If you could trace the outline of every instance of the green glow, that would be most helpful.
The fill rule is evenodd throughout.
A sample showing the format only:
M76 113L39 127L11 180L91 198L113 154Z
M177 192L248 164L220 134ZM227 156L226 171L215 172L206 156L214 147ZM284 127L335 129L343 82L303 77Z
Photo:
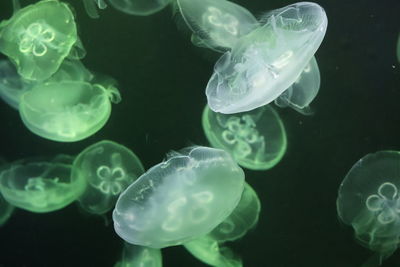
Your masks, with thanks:
M76 179L71 176L71 164L72 160L70 160L70 164L66 164L66 157L56 158L51 161L20 161L12 164L0 173L0 190L4 198L12 205L30 211L39 213L48 212L60 209L68 205L79 197L83 192L85 185L83 179Z
M199 238L189 242L182 244L194 257L207 264L212 266L223 267L239 267L243 266L240 258L233 254L233 253L228 247L224 247L220 244L213 238L209 235L206 235Z
M282 122L279 116L271 106L264 106L254 110L246 112L234 114L224 114L213 112L207 105L203 112L202 120L203 130L212 147L220 148L225 150L232 154L233 158L242 166L249 169L258 170L266 170L271 168L277 164L282 158L286 151L287 144L286 133Z
M76 26L73 14L67 4L58 1L50 0L45 0L25 7L19 10L7 21L3 21L0 25L0 51L9 57L12 62L16 65L18 72L24 79L33 80L43 80L48 78L57 71L63 61L71 52L74 45L78 41ZM77 49L84 50L83 46Z
M118 200L113 213L114 227L118 235L129 243L156 248L178 245L196 238L208 233L229 216L239 202L244 186L244 172L234 161L229 154L222 150L205 147L193 147L185 149L183 153L172 153L167 160L154 166L144 174L121 194Z
M56 81L37 84L33 88L22 95L19 107L20 115L26 127L34 133L44 138L56 141L65 142L79 141L93 134L103 127L110 115L111 111L111 106L110 99L116 98L115 103L120 100L119 94L116 88L111 86L106 88L99 84L91 84L87 82L79 81Z
M134 245L124 242L124 246L122 254L122 259L113 266L115 267L162 267L162 257L161 250L157 249Z
M6 201L0 193L0 226L4 225L8 220L11 216L15 208Z
M88 183L85 191L78 199L82 208L91 213L99 214L103 214L108 211L114 206L120 193L124 190L140 176L145 171L139 159L132 151L125 147L112 141L105 140L96 143L88 147L80 153L74 161L73 165L72 176L75 179L83 179Z
M231 214L220 224L209 233L209 236L219 242L232 241L236 240L242 237L246 234L248 230L252 229L258 221L259 215L261 208L260 201L256 193L252 187L247 183L246 183L240 200L238 204Z
M127 14L141 16L145 16L153 14L159 11L168 5L171 1L172 0L109 0L110 5L114 7L116 9Z
M393 151L381 151L376 153L366 155L355 164L345 177L340 187L337 202L337 209L339 217L343 222L353 227L355 231L355 237L360 243L370 249L379 253L382 259L388 257L396 250L400 243L400 176L399 172L400 160L400 153Z
M105 9L107 6L107 5L104 0L83 0L84 7L86 11L89 16L90 17L95 19L99 18L99 16L97 8L101 9Z

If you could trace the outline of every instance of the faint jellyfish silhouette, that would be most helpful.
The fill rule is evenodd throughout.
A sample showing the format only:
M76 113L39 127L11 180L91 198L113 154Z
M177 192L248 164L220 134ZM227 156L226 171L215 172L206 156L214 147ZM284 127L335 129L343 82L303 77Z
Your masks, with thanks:
M384 259L392 255L397 248L400 242L400 196L399 192L400 182L399 163L400 165L400 153L396 151L380 151L375 153L366 155L355 164L348 173L340 186L337 201L337 211L340 219L346 224L350 225L354 228L356 240L364 246L377 253L372 259L378 264Z
M287 143L286 132L283 124L279 116L271 106L267 105L251 111L229 115L211 111L207 105L203 112L202 121L203 129L208 140L213 147L220 148L228 151L239 164L246 168L256 170L264 170L269 169L276 165L282 158L286 151Z
M116 9L122 12L130 15L145 16L151 15L161 10L168 5L171 1L172 0L109 0L110 5L112 6Z
M189 241L208 233L230 215L238 203L244 187L244 172L234 161L229 154L222 150L205 147L193 147L185 149L182 153L174 153L164 162L154 166L150 169L131 185L120 195L113 213L114 227L118 235L129 243L156 248L178 245Z
M147 247L133 245L126 242L124 244L121 261L117 262L113 267L162 267L162 257L161 250Z
M141 175L144 171L142 164L136 155L130 150L124 146L108 140L103 140L88 147L79 154L74 161L72 173L73 178L85 180L87 184L85 192L78 199L80 206L85 210L91 213L98 214L104 214L115 206L119 194L123 191Z

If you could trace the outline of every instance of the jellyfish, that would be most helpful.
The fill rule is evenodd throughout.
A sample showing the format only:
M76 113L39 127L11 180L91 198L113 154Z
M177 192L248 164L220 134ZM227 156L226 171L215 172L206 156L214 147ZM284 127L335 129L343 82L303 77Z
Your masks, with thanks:
M87 184L85 191L78 199L80 206L85 210L94 214L103 214L113 208L120 193L123 191L143 173L144 169L138 157L130 150L124 146L112 141L103 140L88 147L77 156L73 163L72 176L74 179L85 180Z
M390 256L398 248L400 241L400 175L399 171L400 157L400 152L394 151L381 151L364 156L356 163L347 174L339 188L337 203L337 210L339 218L346 224L350 225L354 228L356 240L362 245L377 253L378 257L378 265L384 259Z
M271 11L263 16L260 22L261 26L241 38L231 50L224 53L215 64L213 73L206 87L206 92L208 104L213 111L228 114L237 113L251 110L269 103L274 100L293 84L311 59L321 43L327 29L327 19L324 9L317 4L309 2L300 2L283 8Z
M233 114L225 114L213 112L208 106L205 107L202 117L202 123L204 132L212 147L224 149L231 154L238 164L246 168L254 170L266 170L275 166L282 158L286 151L287 143L286 131L282 122L279 116L271 106L267 105L248 112Z
M228 153L223 150L205 147L190 147L179 153L172 153L167 160L154 166L141 176L120 195L113 212L114 227L117 234L127 242L138 245L159 248L177 245L190 241L208 233L229 216L239 202L244 186L244 172L234 161Z
M130 15L145 16L151 15L161 10L168 5L171 1L172 0L109 0L110 5L114 7L116 9L122 12Z
M133 245L126 242L124 244L121 261L117 262L113 267L162 267L162 257L161 250L147 247Z
M192 38L192 42L197 46L206 47L219 52L223 52L234 47L240 38L255 29L258 25L256 18L245 8L232 2L223 0L177 0L177 7L182 17L187 25L193 33Z
M17 10L10 19L0 24L0 51L9 57L12 62L16 65L18 73L25 79L30 80L44 80L48 78L57 71L64 59L71 54L73 58L84 56L84 49L77 35L76 25L72 11L67 4L58 1L50 0L44 0Z
M4 198L12 205L25 210L38 213L43 213L58 210L68 205L75 200L82 194L85 187L85 183L83 179L75 179L71 177L71 162L68 165L65 158L57 158L47 161L25 160L21 160L11 164L0 172L0 191Z
M240 200L238 204L231 214L227 218L211 231L208 235L218 242L220 243L228 241L233 241L238 239L244 236L250 229L254 228L258 221L259 215L261 208L260 201L255 191L249 184L245 182L244 189Z
M2 196L0 193L0 227L6 223L9 219L13 213L15 209L15 207L7 202Z
M22 95L19 110L21 118L27 128L34 133L44 138L61 142L72 142L81 140L90 136L96 132L106 124L111 112L111 101L117 104L120 100L119 91L112 85L104 87L102 84L83 81L56 81L36 84L33 88Z
M290 107L304 115L312 115L313 112L309 105L317 95L320 87L320 75L318 65L314 56L307 66L303 70L303 71L295 82L277 98L276 98L274 102L277 106L282 107Z
M219 267L242 267L243 265L241 260L238 256L234 254L232 250L216 241L214 238L209 235L205 235L194 240L184 243L183 246L195 257L201 261L209 265Z
M107 5L104 0L83 0L84 7L87 13L91 18L95 19L99 18L99 14L98 13L97 8L101 9L105 9L107 6Z

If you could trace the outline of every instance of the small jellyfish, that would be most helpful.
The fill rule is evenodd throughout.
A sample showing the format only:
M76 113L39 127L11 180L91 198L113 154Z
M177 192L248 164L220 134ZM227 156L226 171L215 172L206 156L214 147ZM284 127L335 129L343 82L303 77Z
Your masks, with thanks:
M400 243L400 175L399 171L400 157L400 153L396 151L380 151L363 157L353 166L344 179L339 189L337 201L337 210L339 218L346 224L351 225L354 229L356 239L364 246L375 252L379 255L378 260L378 265L384 259L390 256L398 247Z
M122 12L130 15L145 16L151 15L161 10L168 5L171 1L172 0L109 0L110 5L114 7L116 9Z
M243 265L241 259L236 255L235 255L231 249L223 245L216 240L210 235L205 235L194 240L184 243L183 246L195 257L201 261L209 265L219 267L242 267Z
M116 267L162 267L162 254L160 249L156 249L147 247L133 245L126 242L124 242L124 246L122 254L122 259L113 266Z
M82 194L85 187L85 182L81 179L75 179L71 177L71 162L67 165L64 158L57 158L50 161L37 161L23 160L11 164L0 173L0 189L2 196L12 205L32 212L41 213L54 211L62 208L74 201Z
M223 0L178 0L176 1L179 12L187 25L193 33L192 37L192 41L196 46L207 47L216 51L223 52L234 47L240 38L255 29L258 25L256 18L245 8L232 2Z
M31 90L24 93L21 97L19 108L20 115L26 127L34 133L44 138L61 142L72 142L81 140L90 136L103 127L109 118L111 111L111 105L110 100L116 103L120 101L119 91L113 85L104 87L102 84L94 83L94 84L83 81L56 81L36 84Z
M172 154L166 161L154 166L131 185L120 195L113 213L114 227L117 234L126 241L133 244L156 248L160 248L182 244L208 233L229 216L239 202L244 186L244 172L234 161L229 154L222 150L205 147L188 148L185 152Z
M277 164L282 158L286 151L287 143L286 131L282 122L279 116L271 106L267 105L251 111L231 115L213 112L207 105L203 112L202 121L203 129L208 140L213 147L224 149L231 154L238 164L246 168L254 170L266 170L271 168Z
M99 18L99 16L97 8L101 9L105 9L107 6L106 2L103 0L83 0L84 7L87 13L91 18L95 19Z
M25 7L19 10L7 21L3 21L0 25L0 51L9 57L12 62L16 65L18 72L24 79L31 80L44 80L48 78L57 71L63 61L71 52L75 55L82 55L83 48L78 40L76 26L73 14L68 5L59 1L49 0L45 0ZM74 45L79 47L73 49Z
M274 100L293 84L311 59L321 43L325 34L327 26L327 18L324 9L315 3L307 2L302 2L279 9L271 11L265 15L260 22L261 26L241 38L232 49L224 54L216 63L214 67L214 72L207 85L206 92L208 104L213 111L229 114L248 111L267 104Z
M245 182L245 186L240 200L238 204L231 214L224 221L211 231L208 235L220 243L228 241L233 241L238 239L244 236L250 229L254 228L258 221L259 215L261 208L260 201L255 191L249 184Z
M320 74L317 62L314 56L307 66L303 70L303 71L295 82L277 98L274 102L277 106L282 107L290 107L304 115L312 115L313 112L309 105L317 95L320 87Z
M123 191L143 173L144 169L138 157L130 150L124 146L108 140L103 140L88 147L77 156L73 163L72 176L75 179L82 179L86 181L87 185L85 192L78 199L80 206L85 210L91 213L98 214L103 214L113 208L120 193Z

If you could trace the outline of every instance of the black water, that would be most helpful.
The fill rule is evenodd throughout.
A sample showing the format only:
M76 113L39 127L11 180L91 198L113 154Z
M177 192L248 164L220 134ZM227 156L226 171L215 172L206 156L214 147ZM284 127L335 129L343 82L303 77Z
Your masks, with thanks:
M305 117L289 109L279 110L288 134L288 150L282 161L270 171L246 171L246 179L257 191L263 206L258 226L244 238L230 246L243 258L244 266L320 266L337 267L360 266L372 253L355 242L351 228L340 223L337 218L335 204L338 187L351 166L365 154L381 150L400 150L400 66L396 58L396 44L400 29L400 1L346 0L317 0L326 10L329 20L326 36L316 55L321 73L321 91L312 104L316 112L314 116ZM43 139L29 132L22 123L17 112L4 104L0 105L1 136L0 141L0 156L10 161L32 156L50 156L59 153L76 154L89 145L103 139L114 140L132 149L140 157L146 169L160 162L168 151L179 149L192 144L208 145L201 128L201 114L206 101L204 90L211 73L216 55L204 54L204 50L193 47L188 38L177 30L170 7L152 16L138 17L123 14L111 8L104 10L98 20L88 18L80 1L69 0L76 9L80 35L88 53L83 62L90 69L110 75L119 81L123 100L120 104L114 105L111 117L105 127L91 137L77 143L59 143ZM122 247L121 239L114 233L112 224L105 226L103 218L85 215L74 204L62 210L46 214L35 214L18 209L7 224L0 229L0 266L111 266L119 259ZM204 266L180 247L163 249L164 266ZM268 0L241 1L235 1L257 15L267 10L281 7L294 2ZM11 1L2 0L0 4L0 20L11 16ZM400 266L400 251L384 262L384 266Z

